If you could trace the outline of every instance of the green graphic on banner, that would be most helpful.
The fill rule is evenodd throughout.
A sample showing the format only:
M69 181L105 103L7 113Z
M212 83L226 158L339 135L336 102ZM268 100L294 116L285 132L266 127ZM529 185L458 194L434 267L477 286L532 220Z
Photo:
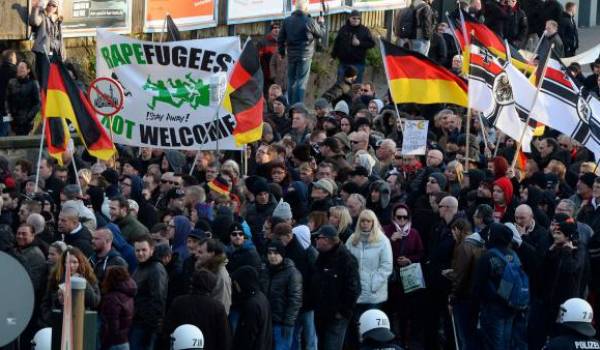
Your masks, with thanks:
M209 85L204 84L202 79L194 80L189 73L184 77L188 80L176 79L174 82L172 78L167 79L167 83L159 79L152 83L151 76L147 76L147 80L143 87L144 91L154 91L159 94L153 96L151 102L147 104L150 109L154 110L158 101L178 108L187 102L195 111L200 106L209 106L210 100L210 90Z

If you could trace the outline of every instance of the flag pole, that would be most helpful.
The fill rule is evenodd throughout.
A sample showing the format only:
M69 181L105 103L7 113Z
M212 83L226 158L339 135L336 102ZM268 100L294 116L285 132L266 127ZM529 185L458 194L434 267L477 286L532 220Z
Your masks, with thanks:
M394 106L396 112L397 120L398 124L399 122L401 132L404 138L404 129L396 101L393 101L393 98L391 89L389 85L389 81L387 77L389 76L388 71L387 63L385 57L385 52L381 36L378 37L379 43L381 55L385 72L386 79L386 83L387 83L391 101Z
M531 108L530 108L525 122L524 127L519 140L518 141L516 150L511 164L511 168L514 174L514 169L520 152L522 147L522 143L524 138L527 131L533 109L537 102L542 85L547 69L550 58L548 56L544 63L540 77L537 83L537 88L533 99ZM507 64L511 64L510 50L506 41L507 59ZM554 47L554 44L551 44L550 48L548 51L547 55L550 55Z
M39 182L40 172L39 170L41 163L43 148L44 143L45 139L45 132L47 121L47 119L43 113L41 115L43 121L42 122L42 131L40 140L40 144L38 153L37 168L35 182L35 192L38 192L39 186L38 188Z
M161 32L161 38L160 42L164 42L165 35L167 30L167 19L170 14L168 11L165 15L165 16L162 29Z
M466 138L465 161L465 166L464 170L467 171L469 170L469 164L470 142L470 127L472 116L472 110L471 105L469 102L467 107L466 126ZM470 42L465 41L466 45L465 46L465 55L470 59ZM466 67L468 68L467 73L470 73L470 65ZM460 8L459 6L459 11L463 11ZM471 36L475 33L471 32ZM466 41L466 36L465 39Z
M480 124L482 136L484 143L484 147L486 151L490 151L489 150L487 135L486 130L483 121L483 117L482 119L481 113L478 113L479 124Z

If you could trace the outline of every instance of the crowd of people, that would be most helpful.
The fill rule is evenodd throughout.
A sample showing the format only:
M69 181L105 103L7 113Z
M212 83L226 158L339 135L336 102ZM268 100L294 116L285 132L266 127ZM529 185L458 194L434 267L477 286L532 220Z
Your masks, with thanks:
M34 288L35 307L32 319L14 346L38 342L54 326L64 301L65 271L86 280L85 308L97 312L97 347L102 350L203 349L225 350L318 349L543 349L591 349L600 347L594 338L600 293L600 216L596 216L600 199L600 172L593 154L576 141L549 128L532 142L532 152L522 166L514 167L517 144L480 118L467 119L465 109L448 105L400 105L398 114L389 96L378 96L375 85L364 79L367 51L376 46L371 32L362 24L359 11L353 11L333 42L332 56L339 60L337 82L309 107L303 103L311 62L318 39L326 35L323 19L307 16L308 1L296 1L296 10L281 23L273 23L259 46L265 81L264 130L260 141L249 145L248 159L242 161L238 152L164 150L118 145L118 158L100 162L81 149L64 152L61 165L45 155L39 164L0 157L0 250L19 260L28 271ZM578 44L572 2L562 10L556 1L530 2L522 11L514 0L481 3L475 0L461 7L515 45L523 48L532 35L564 44L564 55L574 54ZM30 134L40 103L35 64L5 50L0 73L0 114L11 116L10 127L3 125L4 134ZM416 0L410 8L414 16L414 37L404 38L410 48L428 54L460 75L461 61L451 53L446 23L437 23L430 1ZM65 55L56 0L49 0L45 7L34 5L30 23L37 28L35 54ZM401 150L405 120L430 120L426 155L407 155ZM589 77L570 69L575 80L598 89L599 62Z

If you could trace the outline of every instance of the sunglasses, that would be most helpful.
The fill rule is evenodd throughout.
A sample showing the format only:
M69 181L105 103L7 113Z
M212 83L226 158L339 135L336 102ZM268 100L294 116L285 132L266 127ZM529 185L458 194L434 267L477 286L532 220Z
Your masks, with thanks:
M399 215L395 217L397 218L395 219L402 220L408 220L409 217L406 215Z
M229 234L232 236L244 236L244 235L243 231L233 231Z
M350 143L353 144L357 144L361 142L362 141L351 140Z

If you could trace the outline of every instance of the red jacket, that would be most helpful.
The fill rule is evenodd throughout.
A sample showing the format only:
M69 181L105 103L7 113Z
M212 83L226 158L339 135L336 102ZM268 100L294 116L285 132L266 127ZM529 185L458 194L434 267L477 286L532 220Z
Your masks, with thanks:
M111 346L123 344L128 342L128 336L134 313L134 297L137 292L137 287L135 281L131 278L120 283L111 291L102 296L102 301L99 312L102 319L102 325L101 338L102 350L110 348Z

